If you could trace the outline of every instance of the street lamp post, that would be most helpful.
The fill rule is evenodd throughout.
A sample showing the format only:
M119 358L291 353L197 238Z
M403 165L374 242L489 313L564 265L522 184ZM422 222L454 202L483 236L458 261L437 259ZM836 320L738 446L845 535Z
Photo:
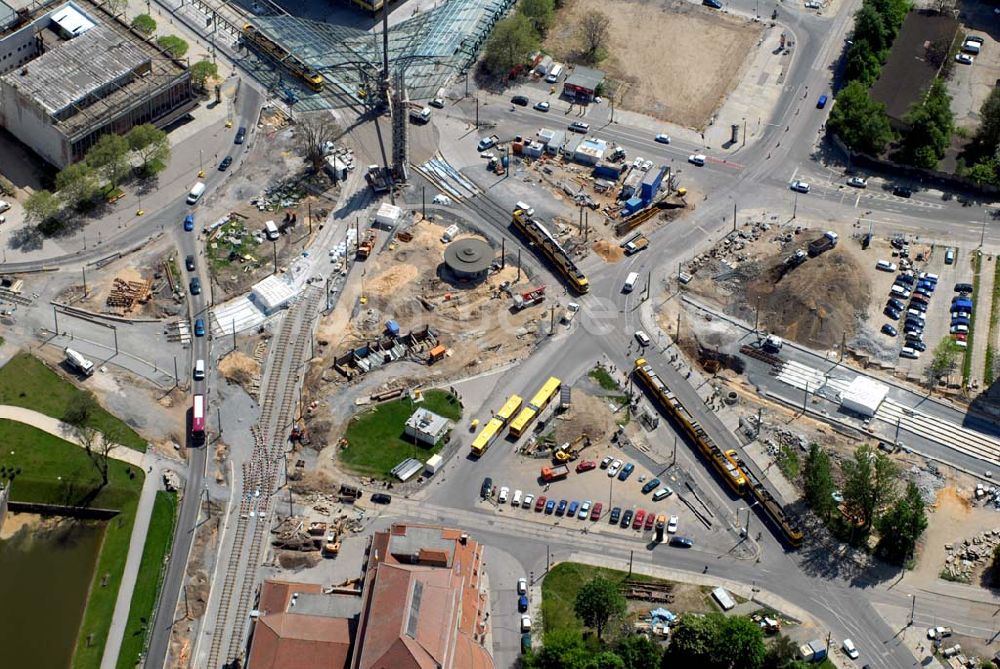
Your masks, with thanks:
M907 595L911 598L911 608L908 626L912 626L914 622L914 616L915 602L916 598L914 594Z

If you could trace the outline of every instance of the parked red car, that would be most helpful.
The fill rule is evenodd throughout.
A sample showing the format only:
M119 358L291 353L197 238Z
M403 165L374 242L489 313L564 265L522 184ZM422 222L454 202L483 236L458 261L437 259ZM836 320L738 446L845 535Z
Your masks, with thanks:
M647 513L646 519L644 525L644 530L649 531L653 529L655 521L655 514L651 511Z
M579 463L576 467L576 472L580 473L594 469L597 467L597 462L590 460L584 460Z
M592 508L590 516L590 520L596 521L600 518L603 507L603 504L600 502L596 502Z
M544 508L546 504L547 500L546 496L539 496L536 501L534 508L535 512L541 512Z
M640 529L643 525L644 519L645 521L646 511L639 508L636 512L632 526L633 529Z

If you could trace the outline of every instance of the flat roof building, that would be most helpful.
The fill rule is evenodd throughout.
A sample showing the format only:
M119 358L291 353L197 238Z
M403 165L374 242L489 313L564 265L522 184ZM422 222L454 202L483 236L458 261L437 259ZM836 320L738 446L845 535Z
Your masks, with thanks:
M411 438L431 446L435 445L447 433L451 426L451 421L428 410L420 408L416 410L406 422L405 427L405 434Z
M565 81L563 87L564 95L575 98L582 101L589 102L594 98L598 89L603 82L605 75L602 71L591 68L580 66L576 66L574 70Z
M90 0L73 0L69 2L43 4L19 15L16 22L0 35L0 124L47 161L60 168L81 159L103 134L123 134L138 124L151 123L162 127L188 113L195 105L188 68Z
M868 417L874 416L881 404L888 395L889 389L887 385L869 377L857 376L841 394L841 408Z

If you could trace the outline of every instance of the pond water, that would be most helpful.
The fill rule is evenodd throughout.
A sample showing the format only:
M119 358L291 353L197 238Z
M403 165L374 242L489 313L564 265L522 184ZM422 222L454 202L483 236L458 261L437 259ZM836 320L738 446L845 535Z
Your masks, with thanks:
M3 666L45 669L63 669L70 666L88 593L104 533L105 522L67 517L8 512L0 532L0 646L4 650Z

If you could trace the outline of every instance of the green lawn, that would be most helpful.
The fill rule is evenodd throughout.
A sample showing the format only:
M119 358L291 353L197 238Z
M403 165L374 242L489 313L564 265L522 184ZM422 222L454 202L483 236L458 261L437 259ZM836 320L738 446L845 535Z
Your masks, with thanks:
M164 557L168 554L171 547L176 516L177 494L165 491L157 491L136 584L133 592L125 634L119 654L117 665L118 669L132 669L143 651L147 630L160 587L163 573Z
M587 374L592 379L603 389L609 391L619 390L619 385L607 370L603 367L595 367Z
M84 392L71 383L63 379L39 360L28 353L20 353L0 369L0 404L12 405L31 409L55 418L62 419L68 406ZM98 406L88 424L102 433L116 427L120 427L122 444L139 451L146 451L146 442L130 426Z
M979 295L982 261L982 252L977 252L975 256L974 265L973 291L972 298L973 304L972 313L967 338L967 345L964 351L962 370L963 380L963 386L967 388L971 380L972 368L971 370L976 326L980 316L978 308L980 303L979 299Z
M558 630L577 630L582 632L584 628L583 624L575 614L574 609L575 598L581 586L598 576L614 581L622 582L629 577L627 572L577 563L559 563L544 578L542 585L542 620L546 633ZM636 581L661 582L665 581L644 575L633 573L631 579Z
M116 461L110 463L108 484L102 487L100 473L83 449L30 426L0 419L0 470L17 471L11 490L12 500L117 509L119 513L107 523L104 540L92 583L74 657L73 667L88 669L99 666L112 616L126 558L139 495L144 477L141 469Z
M384 403L355 415L351 420L345 435L348 445L340 454L341 460L350 468L362 474L388 479L392 468L408 457L415 457L423 461L440 450L441 443L430 449L422 444L416 446L404 433L405 422L416 408L423 408L452 420L460 419L462 411L459 401L447 391L429 390L423 393L423 400L419 403L413 403L407 398Z

